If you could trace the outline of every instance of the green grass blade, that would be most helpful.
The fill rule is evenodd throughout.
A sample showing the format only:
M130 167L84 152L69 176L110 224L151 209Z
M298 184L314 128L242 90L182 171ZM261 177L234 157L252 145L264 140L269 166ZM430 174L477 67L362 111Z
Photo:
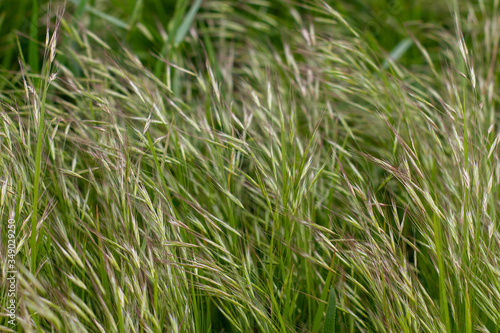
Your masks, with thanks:
M30 67L32 72L38 73L39 69L39 60L37 40L38 40L38 0L32 0L32 15L30 25L30 37L28 55L28 59Z
M111 15L99 10L94 7L87 4L88 0L70 0L77 5L77 15L81 15L82 11L84 10L120 28L127 30L129 30L129 24Z
M326 301L328 296L329 287L331 284L332 280L334 276L333 269L335 262L335 255L332 259L331 265L330 266L331 270L329 270L321 296L321 300L325 302L325 303L321 302L319 303L317 311L314 319L313 324L312 332L319 332L321 325L321 321L323 317L324 310Z
M413 44L413 40L410 38L406 38L402 40L396 45L396 46L390 53L387 60L385 60L383 64L383 68L388 68L389 64L389 62L399 60L408 50Z
M180 25L176 32L175 36L174 45L177 46L182 42L188 32L190 27L192 26L195 16L199 9L202 3L202 0L195 0L194 4L193 4Z
M336 318L336 296L335 292L333 288L330 289L330 294L329 303L326 315L324 326L323 333L335 333L336 329L335 330Z

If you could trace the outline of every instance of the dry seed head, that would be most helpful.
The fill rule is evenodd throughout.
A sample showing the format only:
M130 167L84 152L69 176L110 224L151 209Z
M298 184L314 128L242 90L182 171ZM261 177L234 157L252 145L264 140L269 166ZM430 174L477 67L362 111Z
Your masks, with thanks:
M49 63L53 63L53 62L55 58L57 42L57 31L54 31L49 44L50 55L49 56Z

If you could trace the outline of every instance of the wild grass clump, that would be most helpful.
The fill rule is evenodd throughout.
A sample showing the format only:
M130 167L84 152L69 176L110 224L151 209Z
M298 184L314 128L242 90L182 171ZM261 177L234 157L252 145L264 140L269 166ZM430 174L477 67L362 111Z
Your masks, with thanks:
M500 232L499 225L500 173L497 58L500 35L498 0L452 4L436 3L438 23L425 22L424 2L401 14L412 22L389 21L399 41L386 48L393 38L370 32L359 23L367 14L350 17L357 5L334 5L318 1L305 4L259 1L239 2L213 0L178 3L172 13L157 12L170 20L152 24L147 15L162 3L137 1L113 16L104 3L80 1L63 6L38 6L31 18L48 29L41 43L36 40L39 29L12 35L17 51L9 49L8 59L19 58L18 66L5 60L0 75L0 207L2 244L6 244L8 218L17 222L17 327L8 324L8 317L0 318L0 329L13 332L498 332L500 325ZM0 288L0 304L5 314L8 296ZM2 259L2 284L9 269Z

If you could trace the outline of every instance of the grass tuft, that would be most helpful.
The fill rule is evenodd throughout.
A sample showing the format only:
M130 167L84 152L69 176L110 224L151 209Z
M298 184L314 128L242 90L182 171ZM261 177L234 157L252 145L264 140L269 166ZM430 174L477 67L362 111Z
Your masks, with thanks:
M463 3L439 1L308 2L270 1L70 1L64 4L22 0L0 5L0 50L5 52L0 71L0 244L9 244L8 219L15 220L15 251L0 245L0 258L16 256L16 326L10 324L7 309L12 296L0 287L0 330L15 332L449 332L497 332L500 325L500 272L497 255L500 251L500 167L497 62L500 34L498 1L467 1ZM1 260L2 284L13 269Z

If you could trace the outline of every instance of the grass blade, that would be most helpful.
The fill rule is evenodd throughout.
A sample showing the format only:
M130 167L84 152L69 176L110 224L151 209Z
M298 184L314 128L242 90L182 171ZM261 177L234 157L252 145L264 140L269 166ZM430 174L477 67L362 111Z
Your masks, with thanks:
M176 32L175 36L174 45L177 46L182 42L186 35L190 27L192 26L195 16L199 9L202 3L202 0L195 0L194 4L193 4L180 25Z
M330 289L330 294L329 303L326 315L324 326L323 333L335 333L336 329L335 330L336 318L336 296L335 292L333 288Z

